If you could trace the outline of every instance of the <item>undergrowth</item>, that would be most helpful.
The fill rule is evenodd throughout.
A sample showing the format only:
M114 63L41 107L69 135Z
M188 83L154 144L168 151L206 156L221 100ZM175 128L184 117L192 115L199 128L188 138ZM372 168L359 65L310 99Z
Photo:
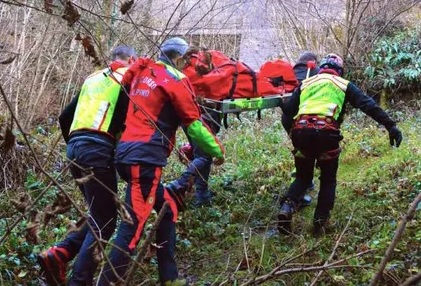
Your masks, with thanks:
M240 285L253 278L267 275L267 279L262 285L309 285L319 271L291 272L281 275L268 275L274 269L283 270L323 265L330 258L330 262L346 258L341 264L342 268L331 269L321 274L316 285L367 285L376 272L387 247L391 241L400 218L421 189L421 150L418 143L421 139L419 111L393 112L404 135L404 140L400 148L390 148L387 132L374 121L359 112L353 112L345 121L342 127L344 138L339 170L336 203L332 215L333 229L324 236L315 237L311 234L312 218L317 196L318 172L315 173L316 190L312 192L313 204L296 214L293 221L293 235L283 236L276 231L276 220L280 196L286 191L290 183L293 160L290 141L282 127L280 119L281 110L265 110L261 121L252 113L242 115L240 120L229 117L229 129L222 129L220 137L227 151L227 160L225 164L213 169L209 185L216 194L211 207L195 209L190 208L181 214L177 229L177 259L181 275L189 278L193 285ZM28 240L27 233L30 217L26 215L8 235L0 246L0 285L42 285L39 269L35 262L36 254L64 237L68 228L78 219L77 212L73 209L55 216L45 225L38 229L39 240L35 242ZM404 234L395 251L391 262L387 265L381 285L396 285L420 271L421 259L421 233L418 213L408 224ZM54 186L48 187L49 181L38 169L32 168L25 172L25 181L22 187L32 200L47 187L45 194L35 205L37 210L42 211L57 198L58 189ZM59 143L55 148L58 152L44 164L51 175L57 177L63 187L79 204L83 206L82 198L68 174L61 177L59 173L64 164L64 144ZM19 193L10 187L1 193L0 237L4 236L8 228L21 215L9 201L17 198ZM150 281L148 285L155 285L157 280L156 259L152 250L135 278L137 282ZM54 129L44 134L36 133L32 137L40 155L47 156L48 147L59 132ZM168 166L164 170L163 181L167 182L177 177L184 168L173 153ZM179 146L185 139L181 131L178 135ZM146 228L150 229L152 218ZM186 200L192 200L191 193Z

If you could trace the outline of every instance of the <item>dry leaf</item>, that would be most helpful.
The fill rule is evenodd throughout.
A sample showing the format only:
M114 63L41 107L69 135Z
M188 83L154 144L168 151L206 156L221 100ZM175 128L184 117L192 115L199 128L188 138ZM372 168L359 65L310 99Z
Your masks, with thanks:
M29 205L31 204L31 199L29 195L25 192L21 192L18 196L18 199L14 200L15 199L10 200L10 201L16 208L19 212L24 213Z
M45 208L44 212L44 216L43 225L46 226L51 219L53 217L57 215L58 214L62 214L70 210L71 206L71 201L61 192L57 194L57 198L56 199L52 205L47 205Z
M15 142L16 138L12 131L8 126L5 131L3 142L0 146L0 151L5 154L15 146Z
M98 242L96 241L94 245L90 247L94 247L93 256L94 262L99 263L104 260L104 255L99 246Z
M76 9L71 1L67 1L64 7L64 11L62 16L63 20L64 18L68 23L69 28L71 26L79 20L80 16L80 15L77 9Z
M47 13L52 14L53 12L52 7L56 7L57 6L53 5L53 0L44 0L44 8Z
M132 6L134 2L134 0L129 0L122 3L120 10L120 11L123 15L127 13L130 9Z
M68 234L79 231L84 227L87 220L87 218L85 217L83 217L80 219L75 223L72 222L74 221L69 221L67 228L68 229L67 234Z
M98 57L93 44L92 45L92 40L90 36L84 36L81 41L85 52L85 55L92 57L94 65L100 65L101 63Z
M27 231L26 236L26 240L30 243L35 244L39 244L40 239L39 235L40 219L40 213L37 211L32 211L30 217L29 222L26 228Z
M2 61L0 61L0 64L7 65L5 64L9 64L11 63L16 59L17 55L13 55L15 56L12 56L9 58Z

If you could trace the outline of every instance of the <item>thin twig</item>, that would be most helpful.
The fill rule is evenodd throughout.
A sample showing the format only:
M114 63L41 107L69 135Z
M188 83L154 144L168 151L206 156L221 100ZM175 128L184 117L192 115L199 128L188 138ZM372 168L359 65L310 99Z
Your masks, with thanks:
M362 267L365 268L365 266L341 265L343 263L352 258L358 257L373 251L371 250L366 250L339 260L330 263L326 265L318 266L306 266L290 268L274 271L273 270L269 273L249 280L241 285L242 286L253 285L257 285L262 283L268 280L276 278L285 274L294 273L319 271L331 269L354 268L358 268Z
M284 261L279 265L273 269L267 274L265 275L269 277L272 276L283 267L290 263L291 262L301 257L314 250L320 243L318 241L312 248L308 249L307 249L299 254L289 258ZM245 285L250 285L255 281L256 277L254 277L247 281ZM299 263L300 267L303 267L303 265ZM304 265L305 268L308 265Z
M125 280L125 285L132 285L131 283L138 266L139 265L143 262L143 260L148 248L152 242L154 238L155 234L158 229L159 225L163 218L166 212L168 207L168 203L166 202L165 201L156 219L141 248L140 249L135 261L133 262L131 267L127 275L126 282Z
M2 244L11 232L20 222L25 216L29 214L36 204L44 195L50 188L53 184L52 180L50 182L39 194L34 200L30 206L6 229L6 231L2 238L1 236L0 243L1 244ZM67 164L56 177L57 180L70 166L70 164Z
M415 275L410 277L401 284L400 286L409 286L418 285L417 283L421 281L421 271L419 272Z
M353 217L353 213L355 212L352 212L345 227L338 238L332 251L331 254L324 264L325 265L327 265L331 259L333 259L334 256L338 247L339 247L341 241L344 235L348 229L351 221ZM315 286L317 282L321 275L322 275L323 271L319 271L316 276L311 283L310 286Z
M73 206L80 215L84 217L86 216L84 212L80 209L73 199L67 193L56 179L45 170L40 161L38 157L20 123L16 116L8 99L5 93L1 84L0 85L0 92L13 119L16 122L17 126L21 133L25 142L30 150L33 157L37 166L42 173L52 181L63 194L72 204ZM93 236L95 237L96 241L100 242L101 241L98 237L93 228L88 222L87 224ZM103 244L99 243L100 251L104 252ZM112 268L113 273L117 274L115 270L116 269ZM107 255L105 259L109 262Z
M399 241L405 229L407 222L412 219L415 213L416 209L418 205L421 201L421 192L418 195L410 205L405 216L401 220L396 230L393 238L380 264L378 272L374 275L370 283L370 286L374 286L378 283L382 276L384 270L393 253L395 247Z

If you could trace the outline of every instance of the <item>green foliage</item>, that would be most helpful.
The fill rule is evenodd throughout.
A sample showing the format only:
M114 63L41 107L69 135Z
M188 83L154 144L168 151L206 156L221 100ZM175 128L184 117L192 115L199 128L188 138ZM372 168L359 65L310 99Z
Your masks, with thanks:
M354 268L327 270L319 279L317 285L367 285L374 274L393 236L400 219L413 199L421 190L421 152L419 145L421 139L419 111L406 110L392 113L398 119L405 139L399 149L390 147L386 130L360 112L349 114L342 127L344 137L338 177L337 198L332 215L333 229L323 237L314 237L311 232L315 203L294 215L293 222L294 229L291 236L280 236L275 226L280 196L290 185L293 166L290 140L280 124L280 110L263 112L263 120L257 121L253 113L241 115L241 123L233 117L229 118L230 127L221 131L220 138L227 150L227 161L224 165L213 168L210 185L216 193L212 207L191 208L180 214L177 226L177 260L181 276L188 276L193 285L240 285L246 280L269 273L278 266L282 270L300 266L322 265L330 256L337 240L349 221L349 225L336 250L333 260L344 258L366 250L372 251L360 257L349 258L345 263ZM28 220L23 220L0 246L0 276L5 285L41 285L39 269L35 262L35 255L65 236L69 220L77 217L73 212L56 217L49 225L40 230L41 243L37 245L29 243L24 237ZM393 255L393 260L387 265L385 279L381 285L394 285L390 277L402 281L420 270L421 237L419 211L409 223ZM285 274L268 280L261 285L306 285L312 281L318 271ZM158 281L156 257L151 253L145 261L136 281ZM35 171L28 171L26 179L26 187L32 198L46 186L46 182ZM184 168L173 154L163 174L165 183L177 177ZM15 217L9 216L0 220L0 237ZM68 192L83 206L80 192ZM46 195L46 199L53 200L56 189L52 188ZM311 194L316 201L318 170L315 176L316 188ZM39 210L49 202L42 200L38 204ZM180 132L178 144L186 140ZM145 227L147 232L151 227L152 218ZM192 194L188 194L187 203L193 199ZM120 189L125 187L121 182Z
M386 89L394 92L403 91L407 91L420 92L419 87L421 83L421 28L416 28L405 30L388 37L384 37L377 41L374 49L368 56L368 63L364 73L370 81L369 89L378 90Z

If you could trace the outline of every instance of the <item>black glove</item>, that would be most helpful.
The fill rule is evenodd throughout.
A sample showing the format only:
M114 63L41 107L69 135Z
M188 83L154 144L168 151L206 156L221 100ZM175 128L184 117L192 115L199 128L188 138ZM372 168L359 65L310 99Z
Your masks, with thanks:
M390 145L393 146L399 147L402 141L402 134L400 130L395 126L394 126L389 129L388 128L390 143Z
M182 187L177 184L173 182L169 182L165 187L169 194L174 200L177 206L178 211L180 212L185 210L186 209L186 205L184 201L187 188Z

